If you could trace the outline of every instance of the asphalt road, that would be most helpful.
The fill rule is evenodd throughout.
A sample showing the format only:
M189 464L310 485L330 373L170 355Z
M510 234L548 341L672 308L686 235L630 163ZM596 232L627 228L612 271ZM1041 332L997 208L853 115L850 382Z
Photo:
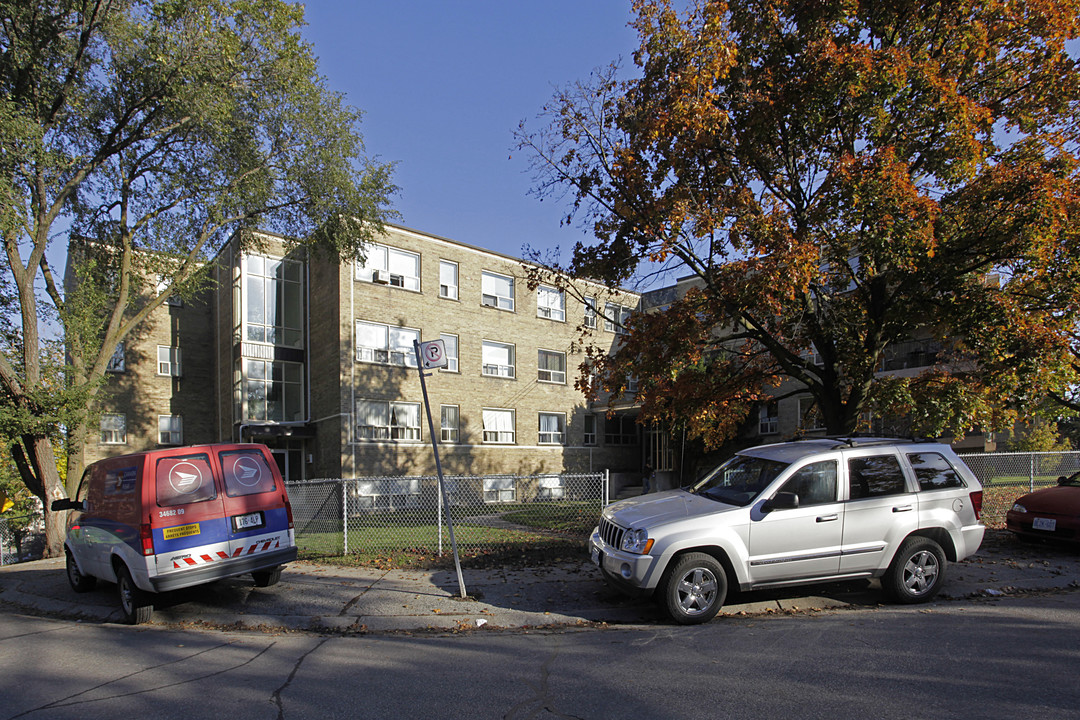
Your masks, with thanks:
M1080 593L1066 591L1051 594L949 602L927 607L874 607L789 615L729 616L699 627L654 626L564 631L489 631L379 635L332 635L302 632L224 632L160 626L132 627L36 617L0 608L0 718L103 719L142 717L183 720L226 716L229 720L321 718L773 718L1076 718L1080 698L1074 670L1080 665Z

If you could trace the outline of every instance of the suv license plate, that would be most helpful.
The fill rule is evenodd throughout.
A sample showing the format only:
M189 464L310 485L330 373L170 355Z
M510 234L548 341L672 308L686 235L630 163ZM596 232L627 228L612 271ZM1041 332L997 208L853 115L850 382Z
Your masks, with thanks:
M243 515L233 516L233 526L235 531L240 531L260 528L265 525L262 512L254 512Z
M1033 519L1032 527L1036 530L1052 531L1050 532L1056 531L1056 519L1040 518L1037 517Z

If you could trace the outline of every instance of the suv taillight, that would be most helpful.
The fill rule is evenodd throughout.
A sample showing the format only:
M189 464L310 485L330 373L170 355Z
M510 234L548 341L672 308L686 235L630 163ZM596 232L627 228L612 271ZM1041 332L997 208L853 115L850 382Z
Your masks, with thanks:
M140 537L143 555L146 556L150 556L154 555L154 549L152 532L150 524L140 524Z
M969 494L976 517L977 521L981 519L981 515L983 500L983 491L981 490L969 493Z
M290 530L294 528L293 514L290 503L286 497L284 500L285 508L287 513L288 527Z

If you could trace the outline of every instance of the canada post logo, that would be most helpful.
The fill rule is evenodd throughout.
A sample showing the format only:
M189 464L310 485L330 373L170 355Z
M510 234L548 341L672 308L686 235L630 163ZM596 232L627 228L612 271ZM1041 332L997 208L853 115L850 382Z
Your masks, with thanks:
M169 483L178 494L190 494L196 492L202 485L204 480L202 471L195 465L189 462L179 462L169 471Z
M257 485L262 478L263 469L255 459L251 457L241 456L234 461L232 470L235 478L240 484L246 487L253 487Z

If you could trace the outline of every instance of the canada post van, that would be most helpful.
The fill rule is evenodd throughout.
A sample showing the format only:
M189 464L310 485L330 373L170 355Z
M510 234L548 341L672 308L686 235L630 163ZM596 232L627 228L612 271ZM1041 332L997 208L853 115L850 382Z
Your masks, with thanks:
M150 619L154 593L174 590L250 572L257 586L267 587L279 581L282 565L297 558L292 515L285 485L267 447L256 444L213 444L142 452L100 460L86 468L75 499L54 501L52 510L71 510L65 544L68 580L76 593L92 590L98 579L117 584L125 620L133 625Z

